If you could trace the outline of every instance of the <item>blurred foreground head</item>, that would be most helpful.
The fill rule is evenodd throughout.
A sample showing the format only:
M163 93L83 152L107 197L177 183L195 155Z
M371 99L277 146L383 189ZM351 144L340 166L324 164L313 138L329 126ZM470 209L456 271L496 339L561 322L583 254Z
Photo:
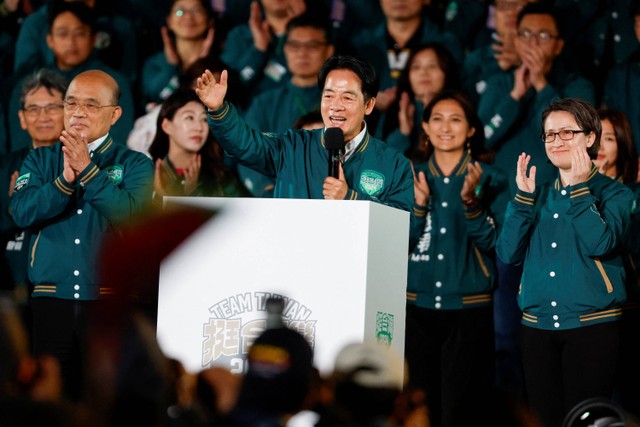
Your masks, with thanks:
M301 410L305 399L310 389L313 372L313 352L311 346L301 334L285 327L266 330L256 339L248 354L248 370L244 378L238 399L237 407L241 410L254 410L274 414L294 414Z

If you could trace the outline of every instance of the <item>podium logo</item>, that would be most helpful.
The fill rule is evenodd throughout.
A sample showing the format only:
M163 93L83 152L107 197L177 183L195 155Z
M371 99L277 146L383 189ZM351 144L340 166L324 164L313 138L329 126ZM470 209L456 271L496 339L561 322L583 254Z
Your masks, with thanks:
M384 175L378 172L370 170L365 170L361 173L360 180L360 189L367 194L372 197L378 196L382 191L384 187L384 183L385 179Z
M273 293L255 291L232 295L217 302L209 307L210 318L203 326L202 368L207 368L213 366L221 366L230 369L232 373L243 374L246 370L245 359L249 349L255 340L266 327L266 300L271 297L278 297L284 299L283 321L286 326L297 331L305 337L313 348L315 343L316 321L312 318L313 312L305 305L297 300Z
M389 313L377 312L376 319L376 339L379 344L384 344L390 346L392 342L393 338L394 328L394 315Z

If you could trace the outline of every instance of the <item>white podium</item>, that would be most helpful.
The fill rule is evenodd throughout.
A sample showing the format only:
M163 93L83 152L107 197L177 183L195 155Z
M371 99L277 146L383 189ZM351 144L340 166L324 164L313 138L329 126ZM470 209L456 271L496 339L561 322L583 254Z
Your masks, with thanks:
M220 210L218 214L176 249L162 264L160 273L157 336L160 345L165 354L182 362L188 370L197 371L210 366L224 366L236 373L245 372L244 359L249 347L266 325L265 301L269 296L278 295L285 297L284 320L288 326L301 332L314 347L315 366L323 373L331 373L336 353L347 343L374 340L388 344L403 358L404 352L405 313L409 216L407 212L372 202L316 200L228 198L173 198L166 199L166 205L177 204Z

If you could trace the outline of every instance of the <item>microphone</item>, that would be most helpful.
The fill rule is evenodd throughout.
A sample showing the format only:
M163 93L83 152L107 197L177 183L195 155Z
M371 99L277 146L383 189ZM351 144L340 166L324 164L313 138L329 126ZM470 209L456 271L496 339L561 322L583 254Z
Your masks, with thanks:
M324 139L325 147L328 151L328 176L339 178L340 151L344 149L345 143L342 129L335 127L327 128L324 135Z

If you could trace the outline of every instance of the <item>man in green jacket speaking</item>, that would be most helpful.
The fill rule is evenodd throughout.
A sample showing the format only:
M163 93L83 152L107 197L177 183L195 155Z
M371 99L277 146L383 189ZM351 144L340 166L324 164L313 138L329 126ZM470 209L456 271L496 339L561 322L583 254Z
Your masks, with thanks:
M208 70L198 79L196 92L209 110L209 125L216 138L228 154L237 158L238 162L252 168L261 173L277 177L273 197L282 198L356 200L371 200L411 212L413 208L413 181L411 168L408 160L379 140L370 136L364 118L373 110L379 82L372 65L356 58L347 56L334 56L326 61L319 74L318 84L321 89L321 111L325 129L311 130L291 130L278 134L257 131L247 126L232 105L224 101L227 89L227 72L223 72L218 82ZM342 130L346 144L341 156L338 178L328 176L328 162L329 156L324 144L325 130L336 126Z

